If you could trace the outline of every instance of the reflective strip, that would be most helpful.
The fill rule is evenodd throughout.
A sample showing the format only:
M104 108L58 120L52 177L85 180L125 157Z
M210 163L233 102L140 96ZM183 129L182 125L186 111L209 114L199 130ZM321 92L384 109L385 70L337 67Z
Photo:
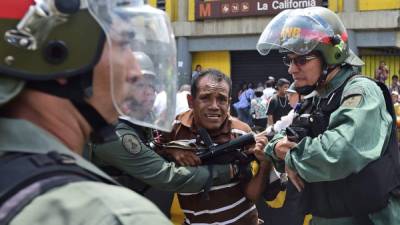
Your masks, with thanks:
M172 125L181 124L181 121L179 120L174 120L172 124Z
M252 207L245 211L240 214L234 218L231 219L226 221L221 222L207 223L190 223L190 220L186 218L185 217L185 221L187 224L196 225L225 225L233 223L240 219L250 212L256 208L256 207L254 204Z
M235 182L233 183L226 184L224 185L212 186L209 191L213 191L222 189L231 187L235 186L239 184L239 182ZM202 191L194 193L178 193L178 195L185 196L195 195L201 193L205 191L203 189Z
M196 216L204 214L214 214L219 213L225 211L226 211L235 207L244 202L247 199L244 197L242 198L236 202L232 204L219 208L210 210L206 209L207 210L198 211L186 210L182 208L182 210L184 213L188 213L193 215Z
M233 128L235 129L231 129L231 133L243 135L245 135L249 133L242 130L238 129Z

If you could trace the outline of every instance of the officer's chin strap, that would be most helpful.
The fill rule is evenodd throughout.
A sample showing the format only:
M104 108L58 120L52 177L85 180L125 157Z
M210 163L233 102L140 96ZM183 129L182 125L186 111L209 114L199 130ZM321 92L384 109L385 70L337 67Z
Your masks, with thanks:
M90 139L93 143L98 144L105 143L109 136L113 134L114 129L114 125L112 124L107 123L107 122L97 110L91 105L85 101L79 101L70 99L72 103L75 107L86 120L88 122L92 129L92 133L90 135Z
M114 131L114 124L109 124L99 112L91 105L84 100L86 98L92 96L92 86L93 74L92 70L88 71L88 72L71 77L67 78L67 84L61 84L55 80L39 81L30 81L27 83L27 87L40 91L63 98L69 99L74 106L86 120L92 128L92 132L90 136L93 141L97 143L103 143L107 140L107 136L111 133L110 130Z

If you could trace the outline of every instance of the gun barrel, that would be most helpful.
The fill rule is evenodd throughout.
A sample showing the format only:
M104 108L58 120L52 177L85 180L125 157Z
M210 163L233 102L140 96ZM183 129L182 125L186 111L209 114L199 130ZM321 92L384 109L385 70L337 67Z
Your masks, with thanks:
M230 141L226 143L220 145L214 146L209 149L209 151L202 152L198 154L199 158L202 160L206 160L213 157L216 157L229 152L236 151L237 149L247 145L250 145L255 143L255 137L253 133L249 133L249 134L244 135Z

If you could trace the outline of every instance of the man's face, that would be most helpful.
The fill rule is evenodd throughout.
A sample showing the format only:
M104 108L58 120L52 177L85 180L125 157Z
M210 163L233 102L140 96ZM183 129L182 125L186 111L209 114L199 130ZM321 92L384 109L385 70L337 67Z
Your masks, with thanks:
M289 84L284 84L280 86L279 86L277 91L279 91L277 92L281 95L284 95L285 94L287 89L289 88Z
M398 102L398 95L396 94L391 94L392 100L393 104L394 103Z
M111 49L109 45L106 43L99 63L95 66L93 74L93 95L89 98L89 102L97 109L108 122L112 122L116 121L118 117L118 113L113 104L112 95L114 95L114 99L119 106L128 95L129 91L129 82L137 77L141 77L140 69L135 59L131 53L130 49L125 47L116 45ZM111 75L110 62L113 64L112 69L113 75Z
M130 95L131 95L130 101L131 107L130 105L130 109L134 111L135 116L139 118L136 119L141 119L149 115L149 114L152 110L154 103L156 95L156 91L154 85L154 79L155 78L150 75L144 75L144 76L138 79L134 83L131 87Z
M301 65L300 63L296 63L292 62L289 67L288 69L288 73L291 74L295 82L297 88L298 87L310 86L315 85L319 78L322 73L322 60L317 57L309 60L305 60L305 64ZM289 54L286 56L290 59L294 59L302 56L294 54ZM309 55L312 56L314 55Z
M191 104L193 108L195 122L198 127L202 127L208 130L214 130L219 129L224 122L227 118L228 114L230 101L229 92L229 85L224 81L218 82L212 79L207 75L198 79L197 88L197 93L196 97L191 100Z

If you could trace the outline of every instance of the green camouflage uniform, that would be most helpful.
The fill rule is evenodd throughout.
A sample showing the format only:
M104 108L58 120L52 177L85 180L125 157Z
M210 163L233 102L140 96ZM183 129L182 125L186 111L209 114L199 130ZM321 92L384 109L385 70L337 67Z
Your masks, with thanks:
M116 130L121 140L108 143L95 147L94 154L94 163L101 165L109 165L117 168L157 189L175 192L197 192L202 190L207 182L210 175L209 170L207 166L191 167L179 167L173 162L168 162L140 141L137 141L135 145L126 146L123 141L127 139L134 140L140 140L134 130L122 123L118 125ZM212 177L215 184L224 184L229 182L231 178L229 165L214 165Z
M363 78L354 78L347 83L343 91L342 100L344 96L359 96L342 102L340 107L333 112L330 117L328 129L322 134L315 138L306 137L286 155L285 161L278 160L273 150L278 140L282 139L285 133L283 132L275 136L266 147L266 153L274 158L276 166L282 171L284 164L297 171L301 178L308 182L331 181L338 180L346 177L353 173L357 173L369 163L377 159L381 155L381 151L386 147L390 136L391 128L393 121L386 109L385 101L381 90L373 81ZM400 224L400 199L391 197L388 206L380 211L368 215L375 225L391 225ZM318 98L329 96L330 93L343 84L353 71L349 69L342 69L326 86L323 90L319 90L318 96L314 97L314 101L318 101ZM313 217L311 225L356 225L356 222L351 218L336 218L332 219L316 217Z
M87 225L136 224L141 225L146 224L171 224L167 218L150 202L139 195L125 188L98 182L88 181L81 181L68 184L53 189L37 197L23 209L20 213L15 216L9 225L24 225L28 224L53 225L57 224L70 225L84 224ZM29 122L24 120L10 119L0 118L0 157L7 152L34 153L45 154L51 151L55 151L75 158L79 166L100 176L107 177L104 173L91 164L72 152L58 140L50 134Z

